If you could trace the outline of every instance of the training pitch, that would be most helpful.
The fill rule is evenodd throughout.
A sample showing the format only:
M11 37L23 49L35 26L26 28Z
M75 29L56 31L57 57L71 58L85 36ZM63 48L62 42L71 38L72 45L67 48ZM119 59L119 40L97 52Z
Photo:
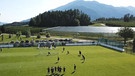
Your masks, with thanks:
M133 55L128 54L119 52L99 46L62 46L61 46L51 50L47 48L42 48L42 47L38 49L37 47L15 48L3 48L1 53L0 51L0 76L49 76L54 75L73 76L135 76L135 56ZM54 71L54 73L48 73L48 72L47 68L55 67L59 67L57 66L65 67L66 69L64 73L62 68L62 72ZM82 57L83 54L85 57L85 62L82 58ZM79 56L79 52L80 50L82 54L81 56ZM74 63L76 66L76 70L74 70ZM63 51L63 47L65 48L65 51ZM69 51L69 54L67 54L67 51ZM50 55L48 55L48 52L50 52ZM58 62L58 58L59 56L59 60Z

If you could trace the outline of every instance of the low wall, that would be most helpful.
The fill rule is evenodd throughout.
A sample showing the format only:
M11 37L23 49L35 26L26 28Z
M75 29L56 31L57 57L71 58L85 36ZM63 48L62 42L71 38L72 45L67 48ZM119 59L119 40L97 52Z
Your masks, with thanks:
M0 48L10 48L15 46L12 44L2 44L1 46L0 44Z
M86 45L84 46L89 45L97 45L97 42L91 43L93 42L83 42L81 43L66 43L66 46L81 46Z
M123 48L119 48L119 47L109 45L102 43L98 42L100 43L96 42L92 43L94 42L83 42L81 43L66 43L66 46L81 46L85 45L83 46L92 45L98 45L96 44L109 48L114 49L119 51L124 52L124 49Z
M121 48L109 45L102 43L98 42L100 43L94 42L83 42L79 43L67 43L64 45L69 46L81 46L94 45L98 45L96 44L106 47L117 50L122 52L126 51L122 48ZM0 48L10 48L15 46L12 44L2 44L1 43Z
M121 48L109 45L103 43L99 43L99 45L106 47L117 50L122 52L126 51L122 48Z

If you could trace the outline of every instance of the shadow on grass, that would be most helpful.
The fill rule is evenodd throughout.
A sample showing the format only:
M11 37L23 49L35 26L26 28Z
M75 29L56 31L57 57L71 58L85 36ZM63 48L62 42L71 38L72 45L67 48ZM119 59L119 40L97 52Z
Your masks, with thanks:
M64 74L60 74L56 73L57 74L54 73L52 74L48 74L45 76L64 76Z
M80 62L82 63L86 62L84 61Z
M58 61L53 64L58 64L59 62Z
M74 74L76 72L74 71L70 74Z

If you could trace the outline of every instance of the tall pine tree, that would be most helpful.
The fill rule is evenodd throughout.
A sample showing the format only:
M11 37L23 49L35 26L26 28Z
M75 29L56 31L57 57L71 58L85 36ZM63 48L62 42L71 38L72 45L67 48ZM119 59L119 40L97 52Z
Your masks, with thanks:
M85 25L89 25L90 23L90 17L86 14L85 14L81 11L77 10L79 9L73 9L75 10L69 9L71 10L59 11L52 11L44 12L43 14L39 14L39 15L33 18L32 17L29 23L30 26L43 27L48 27L63 26L77 26L82 25L80 26Z

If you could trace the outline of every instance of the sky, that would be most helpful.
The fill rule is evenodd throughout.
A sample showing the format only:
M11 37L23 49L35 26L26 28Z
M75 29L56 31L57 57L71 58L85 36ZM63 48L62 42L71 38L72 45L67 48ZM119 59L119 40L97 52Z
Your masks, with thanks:
M20 21L28 19L32 17L34 17L39 14L44 12L58 7L66 4L70 2L74 1L76 0L0 0L0 22L4 22L9 23L17 21ZM115 6L115 7L124 6L122 7L131 6L135 7L135 0L84 0L87 1L99 1L97 2L102 3Z

